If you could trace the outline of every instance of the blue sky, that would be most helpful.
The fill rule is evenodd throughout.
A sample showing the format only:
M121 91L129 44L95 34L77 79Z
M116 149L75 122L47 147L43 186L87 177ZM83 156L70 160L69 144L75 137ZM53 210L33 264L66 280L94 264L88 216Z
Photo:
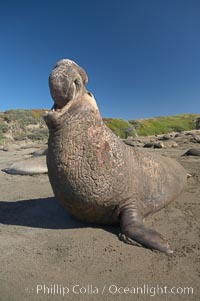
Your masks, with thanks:
M74 1L68 0L45 1L0 0L0 110L5 110L13 108L51 108L52 102L48 87L48 76L56 61L62 58L69 58L75 61L86 70L89 77L88 89L94 94L103 117L117 117L127 119L141 118L165 115L172 115L184 113L195 113L200 114L200 0L78 0Z

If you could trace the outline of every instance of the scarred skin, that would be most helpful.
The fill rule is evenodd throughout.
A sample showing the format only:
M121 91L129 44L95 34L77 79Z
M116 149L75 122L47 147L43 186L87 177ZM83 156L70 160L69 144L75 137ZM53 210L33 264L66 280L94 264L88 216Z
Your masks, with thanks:
M186 171L174 160L143 150L129 147L116 137L110 129L103 122L94 98L85 88L87 76L83 69L70 60L61 60L54 68L49 79L50 91L54 101L53 111L44 117L49 128L49 136L47 162L49 178L56 198L74 216L83 221L110 225L120 223L121 231L121 238L125 242L168 253L173 253L168 244L160 234L153 230L146 228L142 222L145 217L161 209L178 196L183 189L187 178Z

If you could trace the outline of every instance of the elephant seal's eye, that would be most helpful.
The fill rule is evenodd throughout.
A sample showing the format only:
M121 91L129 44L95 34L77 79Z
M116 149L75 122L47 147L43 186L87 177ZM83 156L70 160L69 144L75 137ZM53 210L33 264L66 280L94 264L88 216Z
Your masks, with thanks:
M79 79L77 79L74 81L77 91L80 87L80 83L81 84Z
M91 97L93 97L93 94L91 92L87 91L88 95Z

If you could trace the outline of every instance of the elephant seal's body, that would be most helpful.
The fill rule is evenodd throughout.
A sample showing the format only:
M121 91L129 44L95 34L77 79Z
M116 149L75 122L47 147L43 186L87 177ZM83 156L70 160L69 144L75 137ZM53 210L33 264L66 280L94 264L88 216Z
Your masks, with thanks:
M40 156L38 157L32 157L28 159L21 161L16 162L14 163L8 168L2 170L9 174L20 175L33 175L46 173L48 172L46 164L46 156Z
M192 148L188 150L181 156L200 156L200 148Z
M168 253L172 253L168 244L157 231L146 228L143 224L143 218L157 211L176 198L182 190L185 184L187 175L184 169L175 161L165 157L158 156L141 149L131 148L118 139L107 127L103 122L93 96L83 87L88 78L83 70L71 60L61 60L52 71L49 82L51 94L55 102L53 110L44 118L49 128L49 137L47 163L49 178L57 200L68 209L71 214L83 221L94 223L109 224L120 223L122 233L121 237L127 242L142 245L148 248L162 251Z

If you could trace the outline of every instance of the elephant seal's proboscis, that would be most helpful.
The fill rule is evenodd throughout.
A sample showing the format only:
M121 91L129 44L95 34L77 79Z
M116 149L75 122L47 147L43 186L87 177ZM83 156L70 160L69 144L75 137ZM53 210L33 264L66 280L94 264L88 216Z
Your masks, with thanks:
M122 142L103 122L93 95L86 90L87 76L84 70L71 60L63 59L57 63L49 78L50 91L55 104L52 109L45 117L49 130L47 163L50 182L57 200L74 216L82 221L93 223L108 224L120 224L121 232L120 236L125 242L168 253L173 253L167 241L157 232L146 227L142 222L145 217L159 210L177 197L182 192L188 175L181 165L174 160L141 149L131 148Z

